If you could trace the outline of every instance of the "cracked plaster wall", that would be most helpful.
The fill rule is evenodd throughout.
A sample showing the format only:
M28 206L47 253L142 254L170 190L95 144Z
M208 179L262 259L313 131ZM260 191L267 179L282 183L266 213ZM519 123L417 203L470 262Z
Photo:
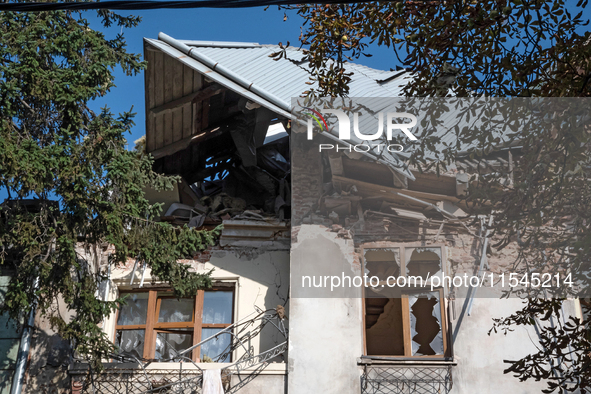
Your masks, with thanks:
M354 295L344 298L306 298L304 293L293 297L294 280L295 276L293 272L299 264L315 264L319 268L333 264L339 266L344 262L350 267L351 275L360 272L360 265L355 253L353 242L324 227L316 225L303 225L294 230L296 235L292 241L291 261L292 269L290 308L291 312L290 319L289 353L288 368L288 394L308 394L314 392L330 394L353 393L360 393L360 372L355 361L362 351L362 327L361 323L362 313L360 297Z

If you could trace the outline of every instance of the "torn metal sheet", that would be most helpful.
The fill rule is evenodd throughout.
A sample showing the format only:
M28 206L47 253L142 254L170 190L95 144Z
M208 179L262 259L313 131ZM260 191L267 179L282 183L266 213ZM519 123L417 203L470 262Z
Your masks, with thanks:
M493 215L490 215L489 218L488 225L486 226L486 230L484 234L484 241L482 247L480 262L478 272L477 274L480 279L482 276L485 264L487 264L487 257L486 252L488 247L490 236L489 238L490 233L490 229L492 225L493 221ZM466 301L468 302L467 311L468 316L470 316L474 299L475 298L478 287L473 287L470 297ZM484 222L482 227L484 230Z

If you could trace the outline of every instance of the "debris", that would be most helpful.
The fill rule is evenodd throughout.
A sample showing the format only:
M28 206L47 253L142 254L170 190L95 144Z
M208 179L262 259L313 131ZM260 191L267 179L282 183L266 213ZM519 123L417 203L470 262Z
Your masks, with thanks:
M329 219L335 224L339 222L339 216L336 212L332 211L328 216Z
M339 175L344 175L344 172L342 160L341 156L335 156L337 157L329 156L329 161L332 174Z
M188 227L193 228L197 228L202 227L206 218L206 216L204 215L199 215L191 218L188 224Z
M241 214L234 217L235 220L259 220L264 221L265 219L260 213L260 211L256 211L246 210Z
M337 232L341 230L342 228L342 226L337 224L333 224L331 227L333 232Z
M197 215L200 213L194 210L193 211L193 207L183 204L179 203L173 203L166 212L163 216L174 216L187 218L191 218L194 214Z
M282 319L286 318L285 310L283 306L281 305L277 305L276 310L277 314L280 319Z
M324 201L325 207L328 212L334 212L342 216L346 216L351 214L351 210L352 206L351 201L347 199L336 198L330 197L326 197Z
M338 231L337 235L342 238L349 239L350 239L349 231L345 229L342 229Z
M197 195L190 186L185 180L184 178L181 178L181 182L178 187L179 197L182 204L188 205L197 208L196 205L199 199Z
M246 100L237 111L229 110L223 122L215 128L219 132L211 133L203 131L190 145L175 153L161 156L154 164L154 170L160 173L181 175L181 182L165 196L160 192L153 192L147 199L152 203L165 201L165 214L159 219L177 225L188 225L195 228L216 226L224 220L229 220L238 217L245 220L267 220L271 218L282 220L289 220L291 216L291 181L290 144L287 135L272 139L265 144L265 137L280 124L282 119L276 119L275 114L264 108L253 107L249 110L245 108ZM214 116L212 112L207 119L201 119L201 126L207 128L207 123L213 123ZM233 96L225 96L221 94L216 98L234 100ZM208 112L215 108L212 100ZM220 104L216 102L215 107L217 111ZM244 215L247 210L258 214L248 213Z

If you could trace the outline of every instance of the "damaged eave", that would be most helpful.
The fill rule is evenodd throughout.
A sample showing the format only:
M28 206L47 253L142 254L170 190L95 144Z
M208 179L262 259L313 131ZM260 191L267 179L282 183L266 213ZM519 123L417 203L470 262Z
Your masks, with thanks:
M369 198L370 197L381 197L386 200L397 201L403 201L407 199L399 194L404 194L413 197L419 198L431 203L436 203L440 201L448 201L454 203L462 203L461 199L453 196L416 191L405 189L399 189L391 187L379 185L352 179L337 175L333 175L333 184L344 189L355 185L361 196Z
M227 77L215 71L201 62L193 58L189 55L175 48L163 41L145 38L145 43L186 65L192 69L205 76L209 79L225 87L226 89L231 90L252 101L286 118L292 118L288 108L284 108L286 105L278 105L256 94Z
M288 222L282 221L269 222L249 220L225 220L223 223L223 228L220 240L220 246L224 247L228 246L243 247L254 247L258 248L263 247L269 250L289 250L290 246L290 227Z
M164 202L162 220L177 225L210 229L222 223L230 227L222 235L221 243L226 246L265 246L285 250L285 240L281 234L289 224L291 195L289 138L284 124L290 116L285 103L271 102L261 95L262 91L254 86L242 86L220 65L209 65L200 58L205 56L182 42L161 34L160 40L144 39L145 55L149 65L145 75L146 99L146 151L155 158L153 170L161 174L181 176L182 182L168 194L150 190L148 198L151 203ZM236 218L256 224L250 225L232 223ZM260 231L261 226L272 230L271 235Z
M412 180L416 179L413 173L409 169L405 162L399 158L396 154L393 153L387 157L383 154L379 155L374 153L371 151L359 151L360 154L368 158L386 166L395 172L400 174L401 177ZM322 132L321 135L338 144L346 145L353 148L354 144L340 139L331 132Z

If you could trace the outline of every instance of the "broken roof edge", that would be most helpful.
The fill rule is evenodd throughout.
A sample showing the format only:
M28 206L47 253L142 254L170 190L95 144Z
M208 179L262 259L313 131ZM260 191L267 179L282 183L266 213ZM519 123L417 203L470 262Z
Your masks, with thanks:
M289 113L291 109L290 104L286 102L250 81L246 80L241 76L221 65L203 54L197 52L193 52L194 47L192 48L180 41L162 32L160 32L158 36L158 40L163 42L204 65L213 71L227 78L233 82L239 85L243 88L254 93L260 97Z
M262 44L254 42L217 41L190 40L178 39L174 39L177 41L191 47L204 48L224 48L233 49L256 48L262 48L285 49L290 52L303 54L306 49L302 47L290 46L282 47L276 44ZM344 61L345 65L356 69L355 71L365 75L367 78L372 79L379 84L386 83L396 79L406 73L409 73L409 70L402 68L386 70L377 69L349 61ZM303 59L293 59L285 58L293 62L300 63L304 61ZM373 76L364 74L363 69L372 73L379 74Z
M218 73L192 57L189 57L179 50L162 41L156 39L144 38L144 42L168 55L172 57L208 78L233 91L274 112L279 115L283 116L289 120L291 116L290 111L286 111L278 106L246 89L230 79Z
M244 89L250 91L287 112L291 112L291 107L290 103L263 88L256 82L247 80L242 76L231 70L197 50L200 47L204 48L208 47L225 48L251 48L274 47L276 45L265 45L257 43L213 41L183 40L179 40L172 37L161 31L158 35L158 42L163 42L186 55L199 62L213 71L218 73L239 85ZM384 70L374 69L361 64L347 62L348 66L352 68L357 72L372 80L381 86L386 85L391 82L403 78L407 78L410 73L407 69L392 70L388 71ZM302 48L291 47L291 51L301 52ZM366 75L367 71L376 75ZM156 41L152 39L144 39L150 41ZM298 61L294 59L292 61Z
M247 98L288 119L299 121L291 112L291 105L278 97L259 87L252 82L246 80L237 74L204 55L193 51L196 47L189 47L185 41L177 40L161 31L156 39L143 38L145 42L184 63L198 72L225 87ZM364 155L383 163L402 175L412 180L416 179L395 154L392 155L395 163L390 163L380 156L368 152ZM352 146L348 141L337 140L347 145ZM334 138L329 132L324 135ZM397 76L402 76L406 72L401 72Z

